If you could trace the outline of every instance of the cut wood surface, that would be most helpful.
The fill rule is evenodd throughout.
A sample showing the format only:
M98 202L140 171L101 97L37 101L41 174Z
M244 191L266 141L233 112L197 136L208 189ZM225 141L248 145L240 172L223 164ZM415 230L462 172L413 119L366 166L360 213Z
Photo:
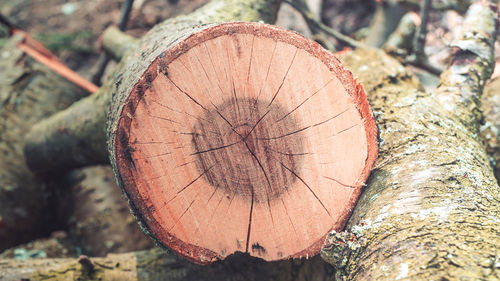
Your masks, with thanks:
M133 88L119 86L112 105L108 130L111 159L121 186L128 198L133 211L144 227L159 243L198 263L210 263L239 250L269 260L311 256L318 252L328 232L342 228L354 206L377 153L376 127L363 89L333 55L315 43L295 33L267 25L250 23L231 23L212 26L185 26L173 39L164 34L162 45L139 56L154 61L144 69L124 68L123 79L131 78L137 81Z

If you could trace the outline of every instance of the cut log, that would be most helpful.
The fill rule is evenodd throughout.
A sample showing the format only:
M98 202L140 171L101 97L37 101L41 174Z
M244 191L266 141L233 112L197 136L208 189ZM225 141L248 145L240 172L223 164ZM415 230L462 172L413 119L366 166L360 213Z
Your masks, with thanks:
M171 248L184 257L198 263L209 263L238 251L269 260L311 256L317 254L329 230L341 230L355 204L377 154L376 127L363 89L333 55L315 43L295 33L267 25L252 23L231 23L205 26L184 25L174 36L160 32L149 33L149 40L162 43L146 50L137 57L150 62L141 68L125 67L121 75L123 83L119 84L112 103L108 127L109 152L119 183L129 200L133 212L149 234L160 244Z
M16 34L10 38L0 52L0 198L0 251L10 247L50 233L47 222L52 216L50 203L51 191L46 184L40 182L27 167L22 150L24 136L33 124L67 107L86 94L83 90L69 82L46 67L35 61L16 46L23 41L23 36ZM51 225L55 225L54 220Z

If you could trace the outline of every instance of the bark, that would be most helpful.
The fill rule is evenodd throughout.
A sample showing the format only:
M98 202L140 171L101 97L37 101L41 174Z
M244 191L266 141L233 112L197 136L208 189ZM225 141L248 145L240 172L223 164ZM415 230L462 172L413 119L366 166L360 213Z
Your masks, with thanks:
M455 280L459 279L486 280L499 279L497 254L500 250L499 201L500 189L493 175L479 132L478 124L481 118L478 101L485 81L489 78L494 64L493 45L497 28L497 10L480 1L469 9L461 37L453 44L456 48L452 63L448 70L442 74L440 87L432 93L423 92L416 79L394 60L380 54L378 60L366 59L376 57L376 53L362 50L343 56L342 60L357 74L370 94L369 98L381 129L379 157L367 186L346 228L356 236L347 233L332 234L322 253L323 257L336 266L346 280ZM374 74L367 69L376 69L382 77L377 80L372 80Z
M298 11L297 11L291 6L285 2L281 7L278 14L276 25L283 27L287 29L295 31L307 37L311 37L317 32L314 30L310 30L307 23ZM308 0L304 2L306 3L310 9L312 16L318 19L321 15L322 0Z
M131 50L136 48L138 43L139 39L133 37L125 33L116 27L112 26L105 30L102 36L102 46L105 52L112 57L115 61L120 61L125 54Z
M417 14L413 12L409 12L403 16L395 31L392 33L384 44L382 48L385 52L391 55L399 58L403 60L409 55L413 53L413 45L416 31L417 27L420 23L420 18Z
M381 47L387 39L393 32L397 27L402 17L408 12L409 12L413 5L403 2L396 0L388 0L386 1L377 1L375 13L369 26L369 32L367 36L364 41L368 45L374 47Z
M485 150L479 137L478 124L480 117L477 101L483 85L491 70L490 50L483 45L490 44L493 37L479 33L476 38L483 39L473 43L483 47L471 50L472 44L459 43L459 49L452 68L442 76L442 86L433 93L425 93L415 78L396 61L376 51L360 50L346 55L342 58L345 64L357 74L369 92L372 107L376 113L381 130L380 156L367 187L347 228L358 235L357 243L350 243L348 250L329 245L323 252L323 256L334 264L348 279L385 279L390 280L406 278L421 279L458 278L464 276L473 279L498 279L496 254L499 250L499 212L498 208L499 188L489 167ZM344 251L344 258L335 258L331 253L336 250ZM491 10L481 18L491 19ZM116 256L112 264L126 255ZM485 21L476 20L470 27ZM154 258L154 254L150 252L144 256ZM137 260L132 256L128 255L128 260ZM490 21L486 21L492 27L496 25Z
M148 249L154 246L153 242L143 233L130 213L127 203L122 197L122 192L116 184L111 166L94 166L73 171L67 174L59 183L62 188L69 189L68 199L60 205L70 205L64 213L69 213L69 234L81 248L83 253L92 256L104 256L109 253L120 253Z
M26 165L22 151L24 135L35 122L67 107L76 100L84 96L85 92L29 57L16 47L23 38L19 35L14 35L0 51L0 156L0 250L32 239L48 233L46 223L52 214L50 207L51 191L48 186L39 182Z
M115 92L115 88L121 84L133 85L142 73L138 72L136 77L131 80L126 80L118 75L112 75L100 89L91 96L58 113L53 116L34 125L30 133L26 136L24 149L29 167L35 172L45 172L51 170L73 168L96 164L109 163L106 148L105 128L106 120L106 113L111 102L111 95ZM243 0L239 1L219 0L213 0L191 14L175 17L155 26L139 43L139 48L145 48L159 52L160 48L155 48L153 44L160 44L160 41L152 41L156 34L174 34L178 32L178 28L190 25L232 21L255 21L274 22L281 0ZM143 59L136 59L133 50L117 68L117 73L126 68L132 67L139 70L150 64L152 58L157 57L147 53ZM136 52L141 53L141 49Z
M52 233L50 238L45 238L39 239L8 249L0 254L0 259L12 259L23 260L35 258L71 258L77 256L77 247L72 239L68 236L66 232L61 231L57 231Z
M155 280L181 281L194 280L200 281L205 280L209 281L214 280L266 280L285 281L289 280L304 281L308 280L312 281L331 280L329 276L333 276L332 268L318 256L309 260L300 260L273 262L267 262L241 254L232 256L225 260L208 266L195 265L159 249L122 254L111 254L104 258L95 258L87 259L83 256L78 259L46 259L19 261L13 260L0 260L0 280L19 280L23 278L31 280Z
M490 162L494 170L496 179L500 182L500 105L500 77L497 77L492 80L485 86L484 93L481 100L482 101L481 108L484 115L484 122L481 124L480 131L486 145L486 150L488 154Z

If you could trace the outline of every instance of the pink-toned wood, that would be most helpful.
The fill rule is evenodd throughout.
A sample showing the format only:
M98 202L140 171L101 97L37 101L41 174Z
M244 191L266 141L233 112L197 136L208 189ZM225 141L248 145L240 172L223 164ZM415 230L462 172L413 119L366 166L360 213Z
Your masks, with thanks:
M295 33L267 25L252 23L230 23L210 27L189 37L164 53L153 62L129 96L121 116L116 144L118 172L131 181L124 182L123 186L134 208L138 210L145 226L157 241L198 263L208 263L239 251L268 260L316 255L329 231L342 229L355 204L377 154L376 127L363 89L333 55L315 43Z
M89 81L80 76L79 74L70 69L62 63L47 49L39 42L34 39L22 30L17 29L13 29L12 32L14 34L21 34L24 38L24 42L18 43L18 48L22 50L37 61L45 65L69 81L77 85L88 92L93 93L97 91L98 87Z

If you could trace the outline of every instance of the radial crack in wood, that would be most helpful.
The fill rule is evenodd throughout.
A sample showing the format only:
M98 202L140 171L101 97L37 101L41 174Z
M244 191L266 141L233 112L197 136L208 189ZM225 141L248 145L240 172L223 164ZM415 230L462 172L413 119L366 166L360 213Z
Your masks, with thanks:
M171 248L183 256L197 263L209 263L239 251L268 260L317 255L328 231L342 229L355 204L377 154L376 127L363 89L334 56L315 43L295 33L268 25L253 23L229 23L185 30L186 34L174 38L187 38L176 43L164 42L151 64L142 70L143 74L133 88L119 89L115 100L120 102L118 107L112 108L109 125L111 161L134 213L146 230L159 244ZM129 68L122 77L130 77Z

